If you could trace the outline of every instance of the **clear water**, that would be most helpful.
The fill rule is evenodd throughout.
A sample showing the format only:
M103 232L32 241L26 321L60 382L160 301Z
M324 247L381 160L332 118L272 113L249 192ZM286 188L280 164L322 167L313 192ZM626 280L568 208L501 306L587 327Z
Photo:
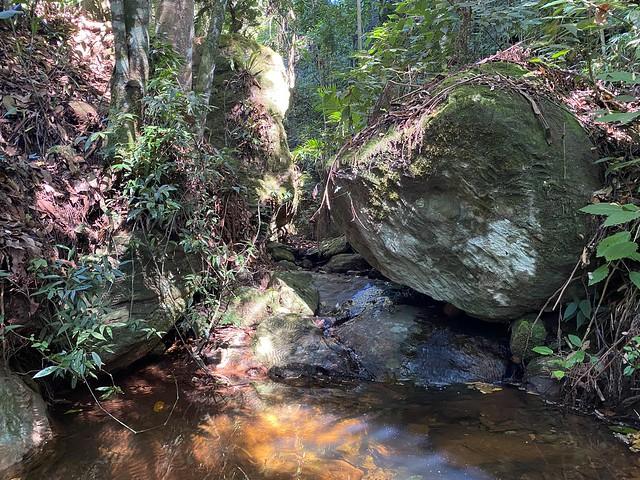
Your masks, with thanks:
M47 459L16 478L27 480L112 479L156 480L277 479L339 480L516 479L640 479L640 461L612 436L607 427L587 417L577 416L545 404L540 398L509 388L486 395L462 385L438 391L395 385L369 384L310 387L286 386L265 381L243 384L221 390L214 388L210 377L187 366L181 357L145 367L120 381L126 395L103 404L111 412L137 429L166 425L135 436L109 418L84 397L56 412L58 436ZM180 398L172 411L176 395L176 379Z

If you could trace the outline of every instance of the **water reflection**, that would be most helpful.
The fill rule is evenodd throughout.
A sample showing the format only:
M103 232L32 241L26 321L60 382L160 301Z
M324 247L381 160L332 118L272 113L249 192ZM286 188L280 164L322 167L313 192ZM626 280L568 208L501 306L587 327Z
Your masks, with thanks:
M62 432L68 432L55 443L54 456L21 479L133 479L138 480L265 479L336 480L521 479L640 479L639 461L612 437L605 427L585 418L567 414L544 405L539 399L510 389L485 396L464 386L438 391L371 384L324 388L300 388L263 382L226 393L226 403L212 395L213 390L190 372L179 374L182 399L166 427L135 436L114 424L96 410L87 406L82 414L60 416ZM126 397L106 405L141 427L163 422L167 411L156 407L159 401L169 405L175 392L171 375L154 365L125 381Z

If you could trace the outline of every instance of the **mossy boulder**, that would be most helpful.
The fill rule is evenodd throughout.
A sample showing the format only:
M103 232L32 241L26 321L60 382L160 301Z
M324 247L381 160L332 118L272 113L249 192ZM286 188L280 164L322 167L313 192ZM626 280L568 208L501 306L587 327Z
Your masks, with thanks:
M559 382L552 377L552 372L558 369L558 359L550 357L536 357L529 362L526 367L523 382L528 391L550 398L558 398L561 392L561 387Z
M231 34L220 37L219 55L216 61L216 70L214 90L211 100L212 109L207 118L207 129L211 143L219 148L228 147L237 151L248 180L252 181L257 196L262 200L272 199L287 200L296 196L297 183L293 161L288 145L283 121L289 107L290 91L286 69L280 55L268 47L261 45L254 40L239 34Z
M17 376L0 368L0 477L5 478L4 473L21 462L27 459L41 449L45 442L52 438L52 433L46 410L46 406L40 395L32 390ZM7 478L14 478L10 474Z
M338 169L333 179L332 210L354 249L364 256L371 265L392 280L453 305L474 316L486 319L509 320L539 309L569 275L591 231L588 218L578 212L601 185L601 172L594 162L598 157L591 139L573 115L556 102L532 92L537 80L518 66L493 63L449 79L427 95L417 95L411 106L366 129L338 159ZM513 83L521 85L520 91L512 87Z
M346 236L343 235L335 238L331 238L320 241L318 248L318 256L322 259L328 259L336 255L341 254L348 253L350 249Z
M510 347L512 355L520 361L527 361L537 355L531 350L537 346L543 345L547 336L547 330L541 319L536 319L536 315L529 315L514 322L511 326Z
M297 314L311 316L315 314L319 306L319 298L317 289L313 285L311 275L305 272L282 272L274 274L267 289L263 290L255 287L242 287L230 302L221 318L221 323L246 326L256 325L273 316L291 314Z
M279 292L279 304L291 313L299 313L305 315L313 315L317 312L319 305L319 294L317 289L313 283L313 278L311 274L306 272L280 272L274 274L268 287Z
M368 270L370 266L362 255L358 254L351 254L344 253L333 256L329 261L329 262L322 267L323 270L330 273L346 273L350 271L361 271Z
M271 257L274 261L282 261L295 262L296 259L294 254L290 250L283 246L277 245L269 248L269 253Z
M129 327L118 329L114 336L113 352L105 355L103 359L110 370L125 368L162 345L161 334L168 332L185 312L192 293L187 277L195 272L195 259L187 257L181 249L170 249L161 255L156 252L142 250L133 257L133 261L126 263L122 269L125 275L115 283L107 293L105 299L110 309L103 322L108 324L125 323ZM132 260L128 254L122 260Z

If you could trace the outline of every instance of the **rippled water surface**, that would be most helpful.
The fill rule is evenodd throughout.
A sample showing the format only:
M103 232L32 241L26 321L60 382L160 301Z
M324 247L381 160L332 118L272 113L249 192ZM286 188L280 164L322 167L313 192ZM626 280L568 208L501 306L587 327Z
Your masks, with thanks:
M269 382L249 383L215 394L206 377L181 366L184 360L149 366L123 380L124 397L104 403L109 410L137 429L159 426L168 418L166 425L136 436L119 426L87 401L63 409L56 415L60 433L47 460L18 479L174 479L179 480L231 479L388 480L455 479L640 479L640 465L636 457L614 438L606 427L588 418L568 414L544 404L539 398L510 388L486 395L462 385L441 391L375 384L346 385L320 388L286 386ZM178 381L179 398L173 409Z

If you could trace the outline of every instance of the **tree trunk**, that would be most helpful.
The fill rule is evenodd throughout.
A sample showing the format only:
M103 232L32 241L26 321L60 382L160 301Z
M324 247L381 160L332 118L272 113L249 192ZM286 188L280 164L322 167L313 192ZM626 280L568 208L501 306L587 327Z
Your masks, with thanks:
M371 31L380 24L380 13L381 5L380 0L371 0L370 12L371 14L368 31Z
M209 105L215 72L215 60L218 49L219 38L223 27L228 0L215 0L211 13L211 18L208 32L202 47L202 53L200 63L194 85L195 92L201 94L205 105ZM198 132L200 137L203 138L206 124L206 112L202 114L198 120Z
M170 44L178 55L183 58L184 64L181 70L179 78L182 87L186 90L191 90L192 82L192 66L194 31L194 0L160 0L157 7L156 14L156 33Z
M362 13L362 0L356 0L356 6L357 28L357 50L360 51L363 49L363 36Z
M114 38L115 60L114 69L111 82L111 95L110 120L115 130L111 143L130 143L135 139L137 127L141 114L141 101L144 94L149 73L148 50L149 46L148 31L150 5L148 0L111 0L112 20L112 26ZM126 118L120 115L127 114Z

